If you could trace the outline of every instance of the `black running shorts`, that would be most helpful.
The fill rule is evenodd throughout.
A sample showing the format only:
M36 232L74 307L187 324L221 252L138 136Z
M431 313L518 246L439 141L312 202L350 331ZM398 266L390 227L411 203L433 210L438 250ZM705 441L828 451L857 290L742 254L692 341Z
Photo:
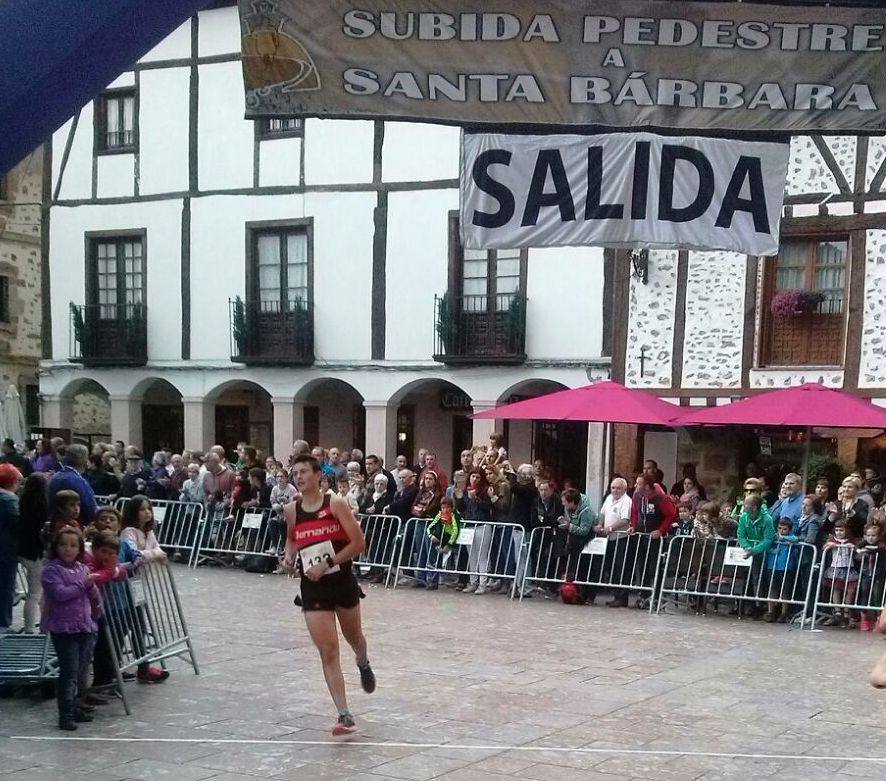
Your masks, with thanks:
M358 605L362 596L359 585L352 570L349 568L336 573L324 576L318 581L312 581L305 577L301 577L301 598L303 611L333 611L337 608L352 608Z

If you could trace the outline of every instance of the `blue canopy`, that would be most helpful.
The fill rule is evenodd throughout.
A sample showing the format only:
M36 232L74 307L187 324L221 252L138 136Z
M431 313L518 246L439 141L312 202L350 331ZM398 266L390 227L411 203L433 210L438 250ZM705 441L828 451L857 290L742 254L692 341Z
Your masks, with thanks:
M7 172L98 93L195 12L210 4L213 0L1 0L0 5L0 170L0 175Z

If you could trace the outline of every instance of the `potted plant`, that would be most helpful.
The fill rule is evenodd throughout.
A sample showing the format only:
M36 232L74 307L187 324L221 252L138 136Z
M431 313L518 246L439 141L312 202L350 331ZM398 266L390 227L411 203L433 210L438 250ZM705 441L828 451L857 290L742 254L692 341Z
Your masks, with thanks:
M455 313L451 298L448 291L440 297L436 299L437 303L437 314L435 326L436 332L445 354L453 354L456 339L457 329L457 324L455 320Z
M69 304L71 314L75 340L81 347L81 351L83 345L86 333L86 326L81 309L72 302Z
M783 290L778 292L773 296L770 306L772 315L776 318L788 318L805 316L814 313L825 299L824 293L800 290Z
M245 305L241 297L237 296L232 303L232 324L233 338L235 343L237 355L243 355L246 342L247 327L246 320Z

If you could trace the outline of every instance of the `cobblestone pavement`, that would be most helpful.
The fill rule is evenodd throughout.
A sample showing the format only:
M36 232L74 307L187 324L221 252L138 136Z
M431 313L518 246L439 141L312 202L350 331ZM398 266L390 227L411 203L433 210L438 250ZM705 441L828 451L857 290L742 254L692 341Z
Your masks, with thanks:
M568 606L538 598L519 604L497 595L468 596L445 590L435 593L368 586L364 612L371 657L380 683L375 695L363 694L349 650L343 654L351 701L361 732L345 740L331 739L333 714L317 659L292 599L296 584L281 577L177 567L176 574L202 668L199 677L175 660L169 682L152 687L129 684L133 715L127 718L118 704L100 708L97 719L69 737L55 730L55 703L23 698L0 700L0 780L11 781L55 780L63 767L65 781L108 780L243 781L259 778L320 781L401 779L582 781L728 779L815 779L886 778L886 695L867 686L867 674L883 649L882 641L867 634L836 630L814 634L722 616L650 615L637 610ZM849 760L878 757L880 762Z

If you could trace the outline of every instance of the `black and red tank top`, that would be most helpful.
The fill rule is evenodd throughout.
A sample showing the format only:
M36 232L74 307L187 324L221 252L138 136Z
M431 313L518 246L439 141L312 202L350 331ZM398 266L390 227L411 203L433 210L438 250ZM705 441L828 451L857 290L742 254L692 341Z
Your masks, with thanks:
M332 511L330 505L331 495L324 495L321 507L311 513L303 509L301 497L294 502L294 516L289 532L289 539L297 550L325 541L331 541L336 554L349 544L349 537Z

